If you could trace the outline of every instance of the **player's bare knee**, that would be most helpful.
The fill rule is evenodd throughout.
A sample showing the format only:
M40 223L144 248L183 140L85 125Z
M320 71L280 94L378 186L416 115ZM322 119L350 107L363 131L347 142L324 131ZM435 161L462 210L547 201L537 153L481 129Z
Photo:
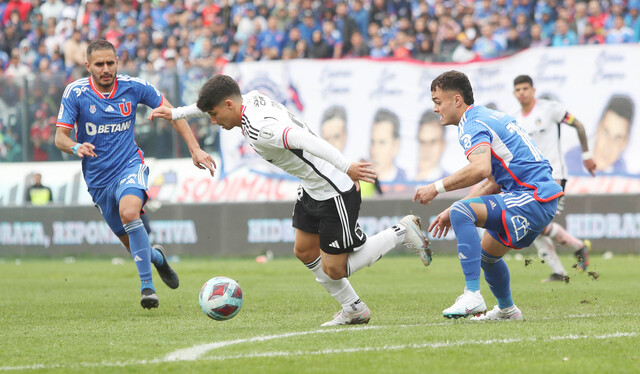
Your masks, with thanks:
M308 263L309 261L309 257L310 256L306 255L304 251L300 251L297 247L294 247L294 254L298 259L304 263Z
M325 266L323 263L323 269L326 274L332 279L334 280L338 280L344 278L346 275L346 270L347 269L334 266Z
M297 258L302 262L306 264L307 263L311 262L317 259L319 255L320 255L319 250L313 250L315 249L299 246L294 245L294 253Z
M121 208L119 214L120 212L120 216L121 220L124 224L135 221L136 220L140 218L140 214L139 210L131 208Z

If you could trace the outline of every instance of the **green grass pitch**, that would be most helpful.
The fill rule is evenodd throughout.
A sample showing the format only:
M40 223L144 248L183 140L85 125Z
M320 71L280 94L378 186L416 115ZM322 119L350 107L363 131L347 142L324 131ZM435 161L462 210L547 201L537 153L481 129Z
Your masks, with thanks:
M390 256L352 276L350 280L372 312L372 321L365 326L321 327L340 307L314 280L310 272L294 258L279 258L262 265L250 259L185 259L174 266L181 278L180 288L172 291L163 285L153 270L161 307L151 311L140 308L137 274L133 262L113 266L109 260L81 259L71 264L59 260L0 260L0 372L115 373L204 373L635 373L640 372L640 274L639 256L620 255L608 260L592 255L590 270L598 272L598 279L570 268L571 257L561 258L570 272L570 283L543 284L539 281L551 272L530 253L531 263L509 259L514 299L525 315L525 321L494 323L475 323L468 320L445 320L440 314L463 290L461 269L456 257L436 256L431 266L425 269L417 258L403 255ZM234 319L222 322L210 320L200 310L197 298L201 286L207 279L221 274L238 280L244 292L244 307ZM490 309L496 302L483 280L481 289Z

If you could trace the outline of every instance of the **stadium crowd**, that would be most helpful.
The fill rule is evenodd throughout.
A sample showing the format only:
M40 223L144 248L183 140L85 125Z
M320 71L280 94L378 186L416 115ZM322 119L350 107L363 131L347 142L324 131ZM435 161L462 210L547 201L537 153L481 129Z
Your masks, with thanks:
M60 77L61 84L36 85L28 100L31 160L57 159L55 150L45 149L51 136L61 94L60 89L66 83L85 75L85 51L88 41L104 38L117 47L120 71L135 74L142 72L158 72L197 67L219 69L228 62L304 58L347 58L356 57L413 59L432 62L463 62L501 57L526 48L596 44L637 43L640 39L640 0L585 1L571 0L358 0L341 1L327 0L152 0L101 0L0 0L0 79L4 81L0 94L0 107L13 107L16 99L17 81L24 78L50 82ZM20 134L7 116L0 116L0 161L23 161Z

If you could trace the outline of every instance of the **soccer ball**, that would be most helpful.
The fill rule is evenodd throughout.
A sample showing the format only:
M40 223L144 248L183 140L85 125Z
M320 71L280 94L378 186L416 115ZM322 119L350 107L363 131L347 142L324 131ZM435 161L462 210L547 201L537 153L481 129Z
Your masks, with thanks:
M203 312L209 317L215 320L221 321L230 319L236 315L241 309L243 302L243 296L241 288L236 281L226 277L221 276L212 278L205 283L202 287L199 296L199 303Z

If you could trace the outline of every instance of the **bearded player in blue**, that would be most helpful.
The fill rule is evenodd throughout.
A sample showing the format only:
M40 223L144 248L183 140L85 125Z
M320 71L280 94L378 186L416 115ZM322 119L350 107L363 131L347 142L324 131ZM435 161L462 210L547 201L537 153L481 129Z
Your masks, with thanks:
M457 125L459 141L463 148L470 164L451 175L428 185L419 187L413 200L425 204L433 200L438 194L472 186L484 180L482 184L463 199L455 202L447 209L438 215L428 229L434 236L440 238L452 227L456 235L458 254L465 279L466 288L452 306L443 311L443 316L449 318L465 317L473 315L472 320L518 320L523 318L521 311L514 303L511 295L509 270L502 257L512 248L517 249L528 247L554 217L559 197L563 195L562 189L554 180L549 162L544 158L535 144L511 116L480 106L475 106L471 84L465 74L455 71L448 71L437 77L431 84L432 98L435 113L440 114L442 125ZM480 269L499 304L486 313L486 305L480 291ZM478 235L476 227L485 227L485 231L482 241Z
M82 159L82 171L90 194L96 207L102 215L111 229L131 254L137 267L141 282L141 306L147 309L158 307L159 302L152 279L151 262L155 266L161 278L172 289L179 287L179 278L168 263L163 248L158 245L152 247L140 216L142 209L148 198L146 191L149 171L144 162L144 155L135 142L134 131L136 108L139 103L154 108L161 106L171 107L160 92L147 82L141 79L117 74L118 62L114 45L101 39L88 45L86 67L90 74L89 78L82 78L68 85L64 92L58 116L55 141L57 148L64 152L75 155ZM201 169L208 169L213 177L215 164L211 156L200 148L186 121L173 121L173 125L185 141L190 151L194 164ZM70 139L70 133L75 126L77 141Z

